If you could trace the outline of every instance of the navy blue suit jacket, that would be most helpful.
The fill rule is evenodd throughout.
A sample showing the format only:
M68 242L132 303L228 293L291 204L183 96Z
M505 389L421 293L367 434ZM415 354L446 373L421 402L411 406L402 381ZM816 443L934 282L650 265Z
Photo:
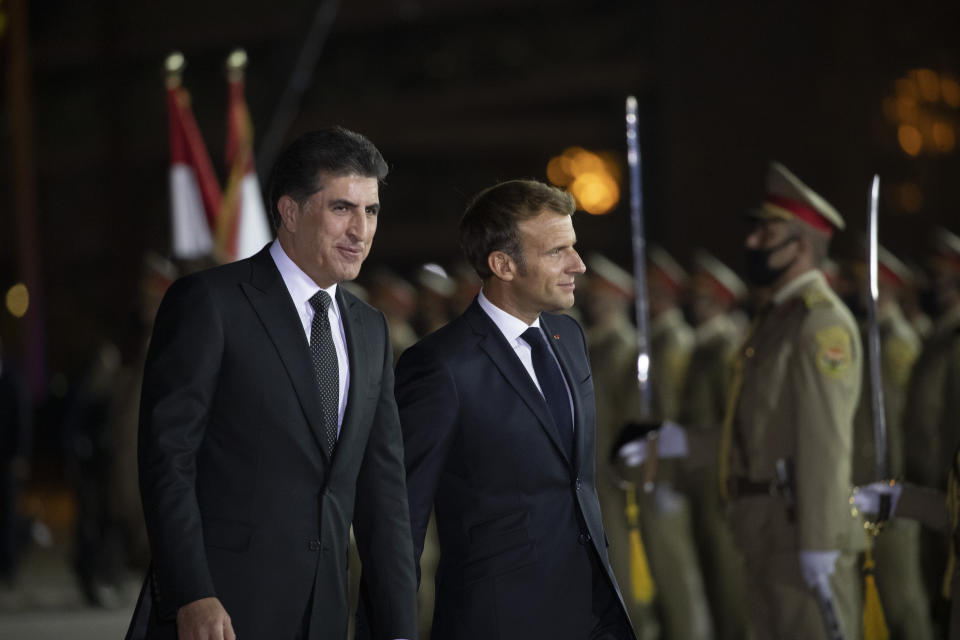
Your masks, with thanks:
M595 482L595 416L593 383L583 331L573 319L564 315L541 314L541 322L573 397L575 438L574 455L570 460L542 396L504 336L475 300L463 315L404 352L397 366L396 394L404 438L407 484L415 549L419 560L431 510L435 509L441 548L432 637L442 639L587 638L590 632L594 572L590 563L598 561L622 608L623 602L609 563Z

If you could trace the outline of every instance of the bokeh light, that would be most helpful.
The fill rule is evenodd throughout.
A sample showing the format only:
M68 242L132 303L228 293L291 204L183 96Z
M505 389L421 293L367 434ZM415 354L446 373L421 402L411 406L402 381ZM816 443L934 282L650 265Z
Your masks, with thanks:
M594 152L580 147L574 146L566 149L562 154L551 159L548 163L546 171L548 180L554 185L567 188L576 200L578 208L594 215L602 215L612 210L619 203L621 171L615 155L608 152Z
M29 293L27 287L22 283L17 283L8 290L5 297L5 302L8 312L16 318L22 318L27 312L29 308Z
M923 139L922 135L918 129L912 125L902 124L898 129L898 140L902 149L909 155L916 156L923 150Z

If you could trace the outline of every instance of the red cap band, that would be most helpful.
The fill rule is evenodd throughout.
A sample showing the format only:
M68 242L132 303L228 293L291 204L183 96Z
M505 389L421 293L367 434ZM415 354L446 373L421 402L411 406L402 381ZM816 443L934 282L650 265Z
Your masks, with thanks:
M767 194L766 201L775 206L792 214L797 218L815 228L832 235L834 227L830 221L813 208L799 202L773 194Z

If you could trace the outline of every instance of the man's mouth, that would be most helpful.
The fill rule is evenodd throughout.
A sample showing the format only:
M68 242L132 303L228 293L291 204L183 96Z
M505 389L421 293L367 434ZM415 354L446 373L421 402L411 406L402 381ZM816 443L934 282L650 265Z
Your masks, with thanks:
M351 260L355 259L362 258L363 254L363 250L362 246L350 246L340 245L336 248L343 256Z

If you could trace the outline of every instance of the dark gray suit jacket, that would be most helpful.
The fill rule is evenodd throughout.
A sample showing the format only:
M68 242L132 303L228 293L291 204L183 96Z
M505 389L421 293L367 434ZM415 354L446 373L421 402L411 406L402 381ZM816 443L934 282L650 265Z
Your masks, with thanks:
M414 638L416 634L415 574L402 460L402 441L393 391L392 355L384 316L338 286L337 299L343 320L350 363L349 394L340 437L331 460L322 445L322 412L302 323L267 248L251 258L182 278L171 287L159 310L146 366L141 407L139 453L141 491L153 558L148 584L152 597L143 598L130 630L147 627L146 637L173 637L177 608L201 597L216 596L222 601L240 638L295 638L309 617L309 639L345 639L348 621L347 578L349 527L353 522L367 581L376 638Z

